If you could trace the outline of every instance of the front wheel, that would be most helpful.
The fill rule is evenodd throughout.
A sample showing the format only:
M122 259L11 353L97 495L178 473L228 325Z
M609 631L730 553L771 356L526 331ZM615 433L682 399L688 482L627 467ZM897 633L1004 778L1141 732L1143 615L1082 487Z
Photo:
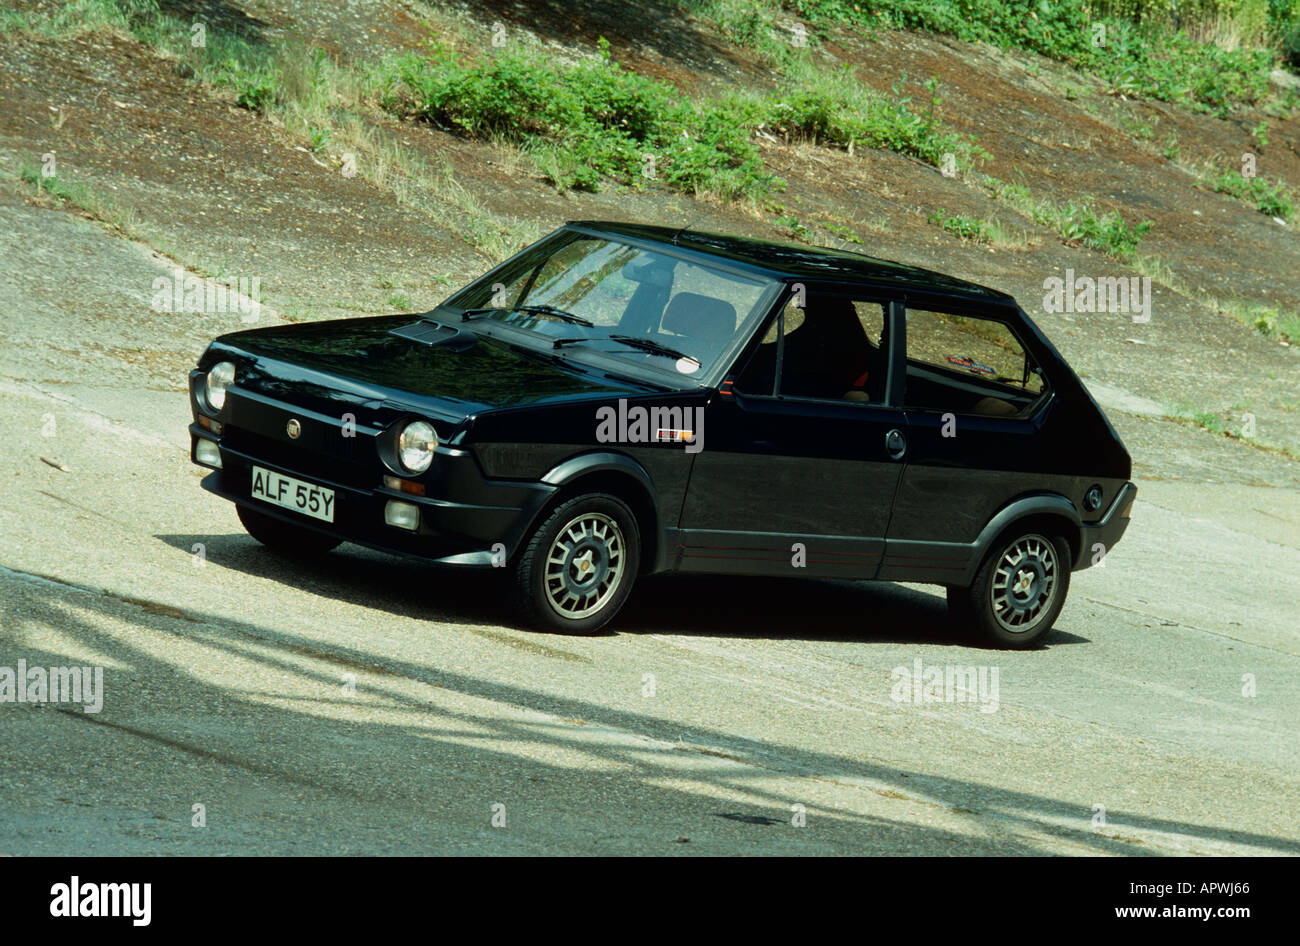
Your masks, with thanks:
M1037 645L1050 629L1063 607L1067 595L1072 562L1070 547L1063 538L1034 532L1011 533L995 546L983 561L970 588L948 587L949 608L955 618L969 620L988 643L1007 649L1026 649Z
M607 624L622 607L632 589L639 568L640 538L636 518L624 502L609 494L589 493L561 503L531 535L516 563L513 574L515 610L526 624L571 634L594 634Z

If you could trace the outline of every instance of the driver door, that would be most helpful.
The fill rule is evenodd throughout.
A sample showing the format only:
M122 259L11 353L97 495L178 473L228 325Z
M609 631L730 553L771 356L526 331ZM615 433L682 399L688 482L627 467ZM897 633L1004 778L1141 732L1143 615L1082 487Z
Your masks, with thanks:
M884 296L810 289L792 292L772 316L763 339L705 408L707 439L694 464L681 515L676 565L682 571L858 578L873 578L879 569L906 448L904 417L893 372L892 325L902 318L901 305Z

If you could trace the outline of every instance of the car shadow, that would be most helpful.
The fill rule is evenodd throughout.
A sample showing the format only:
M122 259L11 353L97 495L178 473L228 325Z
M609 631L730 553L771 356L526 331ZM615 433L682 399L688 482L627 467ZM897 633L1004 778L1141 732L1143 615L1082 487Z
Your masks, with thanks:
M952 621L942 595L887 582L711 575L657 575L641 579L606 633L650 634L666 633L738 638L984 646L969 629ZM309 559L292 557L267 548L243 533L223 535L159 534L156 539L192 555L201 546L204 557L214 564L307 591L316 595L409 618L481 626L512 625L512 618L502 603L506 575L494 571L445 567L378 552L349 544L330 554ZM1043 646L1088 643L1087 639L1058 629L1049 634Z
M162 542L192 555L201 554L208 563L290 586L318 596L403 617L468 625L498 625L506 614L500 603L503 576L486 570L439 567L415 559L381 553L348 543L329 554L298 558L268 548L243 532L230 534L154 535Z
M865 643L916 643L983 646L972 630L951 619L942 590L936 587L930 592L889 582L709 575L658 575L640 580L612 628L617 632L638 633L664 632L753 639L794 639L816 641L859 641ZM1085 638L1059 631L1051 632L1044 646L1088 642Z

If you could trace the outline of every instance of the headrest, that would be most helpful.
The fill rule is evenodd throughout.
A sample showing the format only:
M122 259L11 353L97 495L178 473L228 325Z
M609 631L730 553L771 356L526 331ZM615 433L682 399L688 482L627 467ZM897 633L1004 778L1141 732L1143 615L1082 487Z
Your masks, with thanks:
M696 293L681 292L674 296L665 311L661 321L661 330L688 337L722 339L730 338L736 328L736 311L734 306L726 302Z

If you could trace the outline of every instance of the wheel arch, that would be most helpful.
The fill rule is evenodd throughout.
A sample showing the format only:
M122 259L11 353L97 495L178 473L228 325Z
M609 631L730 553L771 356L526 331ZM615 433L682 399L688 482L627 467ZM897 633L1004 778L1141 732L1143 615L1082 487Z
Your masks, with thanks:
M602 492L616 496L628 505L636 519L640 534L641 556L641 573L659 570L659 558L665 547L662 525L654 498L655 492L652 478L642 465L627 455L610 451L601 451L572 457L555 466L542 477L542 482L555 488L553 495L535 514L523 535L527 535L560 504L581 493Z
M1078 562L1082 538L1082 525L1077 509L1069 499L1059 493L1037 493L1017 498L1005 506L989 520L976 541L976 551L967 575L967 583L973 581L975 573L993 547L1012 532L1036 526L1047 532L1062 535L1070 549L1072 562Z

